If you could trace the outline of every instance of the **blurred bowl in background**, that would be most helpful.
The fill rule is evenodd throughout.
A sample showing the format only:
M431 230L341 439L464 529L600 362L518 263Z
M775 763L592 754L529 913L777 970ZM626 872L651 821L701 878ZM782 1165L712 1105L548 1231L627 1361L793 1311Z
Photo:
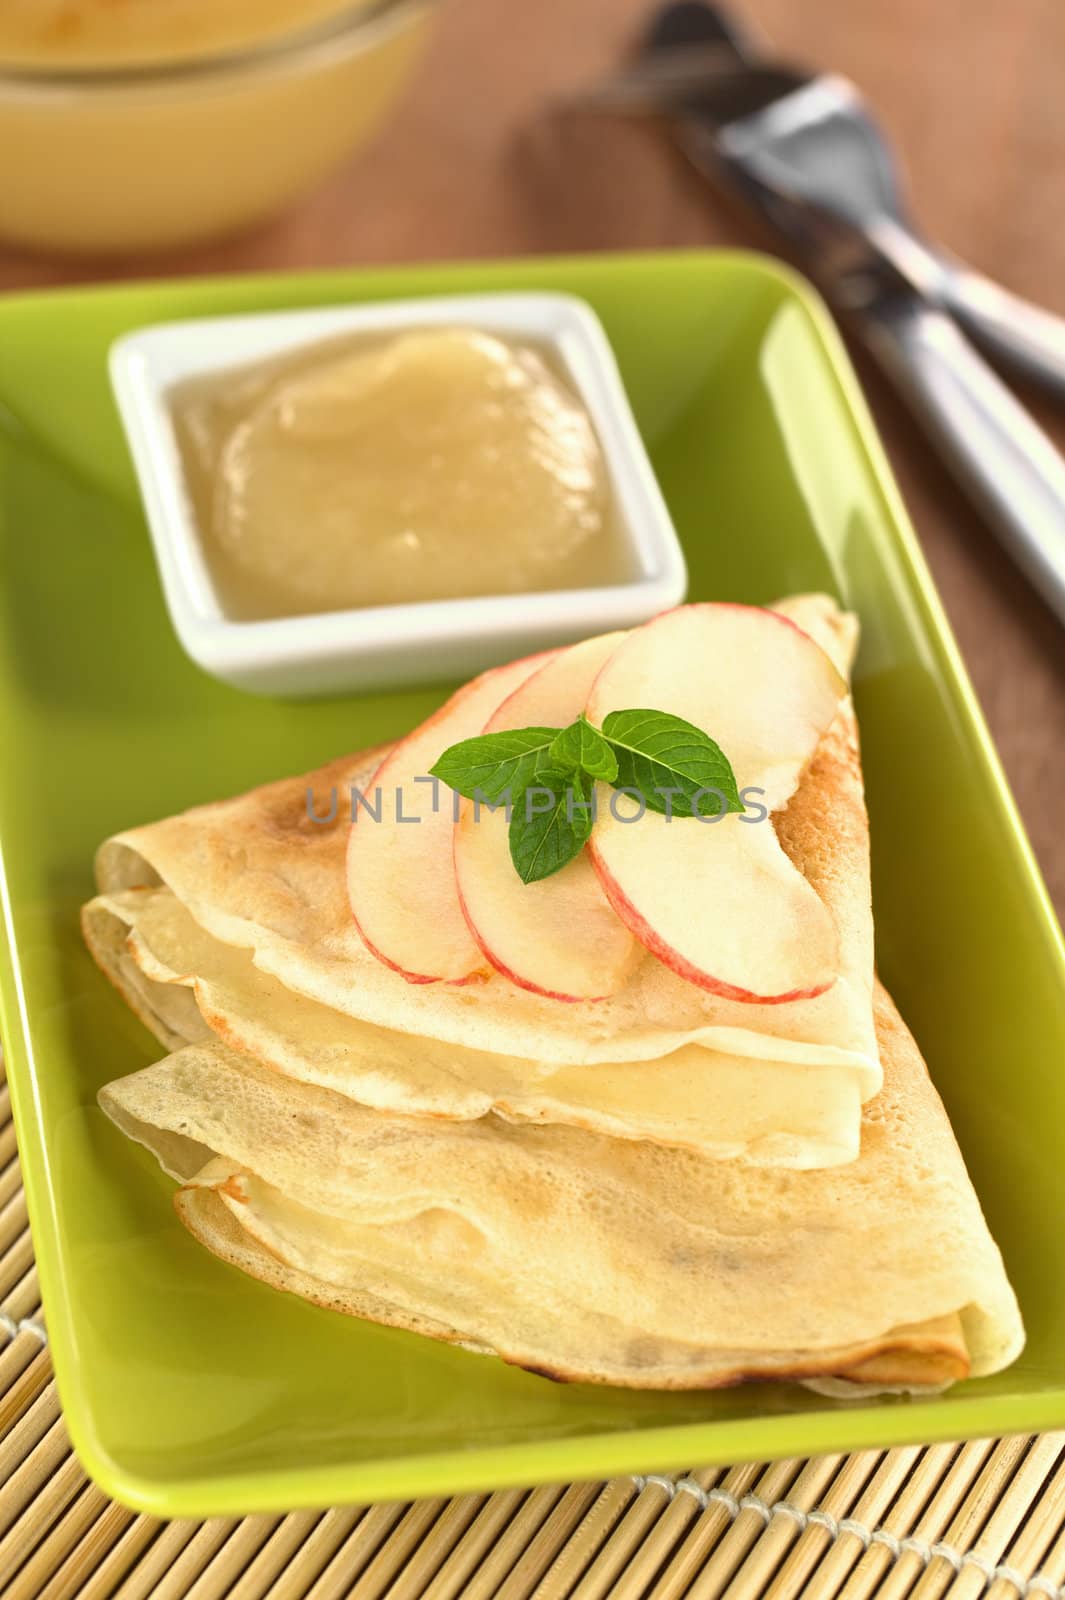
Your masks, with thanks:
M437 0L351 0L310 27L306 25L209 54L175 53L141 60L62 60L63 39L58 40L53 60L6 60L0 38L0 234L27 246L63 253L92 254L159 249L236 232L282 209L368 139L399 96L419 59Z

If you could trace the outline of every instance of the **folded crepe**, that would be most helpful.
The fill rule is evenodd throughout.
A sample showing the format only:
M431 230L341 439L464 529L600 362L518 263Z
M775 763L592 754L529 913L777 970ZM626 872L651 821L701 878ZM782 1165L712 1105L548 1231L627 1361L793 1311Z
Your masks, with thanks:
M289 1078L215 1039L193 1044L101 1091L101 1105L125 1132L148 1147L180 1184L177 1211L190 1230L217 1255L263 1281L342 1311L457 1342L560 1379L654 1388L707 1388L751 1378L795 1378L869 1388L921 1389L1001 1368L1017 1355L1024 1339L1017 1307L945 1114L916 1047L883 990L874 1002L885 1084L864 1112L861 1155L853 1164L826 1171L781 1172L559 1126L515 1126L491 1115L470 1121L417 1119L366 1108L344 1094Z
M835 1065L798 1064L781 1073L779 1064L752 1057L742 1061L744 1093L734 1104L736 1059L698 1044L683 1045L657 1060L567 1065L522 1059L399 1032L356 1019L293 992L255 967L250 951L224 944L202 930L168 888L144 888L98 897L84 911L85 934L99 961L135 1010L168 1049L217 1037L291 1078L344 1094L365 1106L409 1115L469 1120L493 1112L507 1120L564 1123L627 1138L644 1138L724 1156L793 1157L801 1142L807 1161L820 1152L838 1159L860 1117L859 1078Z
M216 1036L296 1081L328 1088L383 1112L470 1120L490 1112L517 1122L558 1124L776 1166L808 1168L853 1160L858 1151L861 1105L877 1093L882 1077L872 1017L873 966L868 834L853 709L848 698L825 733L789 804L772 820L785 850L822 899L836 925L842 965L834 983L823 994L784 1005L748 1004L705 992L644 954L620 992L606 999L567 1004L520 989L495 972L470 984L410 984L367 952L351 917L344 874L349 789L364 786L383 752L359 753L313 772L117 835L100 849L96 868L101 895L84 911L85 938L99 963L166 1046ZM856 626L824 596L802 596L778 606L816 639L844 671L852 656Z
M365 784L381 752L352 756L313 773L116 836L98 854L99 895L84 911L86 937L100 965L172 1054L101 1091L103 1108L177 1179L180 1217L216 1255L264 1281L329 1307L470 1346L557 1378L651 1388L698 1388L754 1378L796 1378L837 1391L931 1388L1006 1365L1024 1341L1016 1303L925 1066L885 994L873 989L868 839L853 711L846 700L773 827L834 921L842 961L829 990L785 1005L750 1005L703 991L646 954L609 999L568 1004L523 990L496 973L466 984L412 984L369 954L355 929L346 894L347 786ZM854 625L822 597L803 597L780 606L846 667Z

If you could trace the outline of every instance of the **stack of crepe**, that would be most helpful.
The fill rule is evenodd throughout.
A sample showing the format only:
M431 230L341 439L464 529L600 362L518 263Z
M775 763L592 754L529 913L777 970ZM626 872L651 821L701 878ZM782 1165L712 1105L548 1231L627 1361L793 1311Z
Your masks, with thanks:
M489 1352L552 1377L648 1388L710 1387L749 1378L797 1378L830 1388L923 1389L1004 1367L1024 1343L1018 1308L947 1120L917 1048L873 974L867 828L853 709L844 696L788 801L767 824L824 908L837 936L834 981L820 992L782 1004L754 1003L700 987L643 950L612 995L565 1003L489 970L472 982L410 982L369 949L352 916L346 870L349 788L363 789L388 752L361 752L317 771L112 837L97 856L99 895L84 908L84 935L98 963L170 1055L101 1091L103 1109L178 1181L177 1210L184 1224L226 1263L324 1306ZM804 596L779 605L847 673L855 624L824 597Z

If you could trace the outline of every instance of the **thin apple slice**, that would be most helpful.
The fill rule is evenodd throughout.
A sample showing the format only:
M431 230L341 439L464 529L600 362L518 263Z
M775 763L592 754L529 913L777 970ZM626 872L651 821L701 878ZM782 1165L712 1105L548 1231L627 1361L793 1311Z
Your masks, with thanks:
M453 864L454 796L444 785L429 779L430 769L448 746L479 733L492 713L513 690L556 653L548 651L487 671L456 692L437 712L396 745L377 770L364 792L375 814L360 808L348 839L347 870L349 900L358 931L371 954L412 982L458 981L485 967L484 957L470 933L458 896Z
M715 822L665 817L650 811L633 821L634 804L621 796L611 811L608 791L600 794L599 817L588 847L610 905L641 944L679 976L698 986L734 1001L771 1004L813 997L831 986L838 970L838 941L835 926L823 902L781 848L769 818L755 823L730 814Z
M782 850L770 817L748 821L732 815L716 821L666 817L650 812L634 821L632 808L603 792L588 849L611 905L641 944L686 980L727 998L754 1003L773 1003L812 996L829 987L838 969L837 933L826 908ZM787 803L848 685L821 648L789 620L767 610L731 604L701 604L670 611L632 633L607 662L590 692L586 715L598 726L613 709L666 710L700 727L718 743L731 762L741 791L754 789L769 812Z
M583 852L559 872L538 882L523 884L510 858L506 814L466 801L455 835L455 873L460 897L472 935L490 964L520 987L561 1000L597 999L614 992L624 980L637 948L632 935L612 911L587 853ZM562 652L527 679L494 713L484 732L531 726L563 727L576 719L601 668L625 634L617 633L591 639Z
M845 680L823 650L791 620L766 609L730 603L702 603L666 612L632 633L610 658L590 691L585 715L598 727L610 711L630 708L662 710L683 718L711 735L729 759L741 788L754 785L766 791L763 802L770 811L780 809L794 791L803 770L848 688Z

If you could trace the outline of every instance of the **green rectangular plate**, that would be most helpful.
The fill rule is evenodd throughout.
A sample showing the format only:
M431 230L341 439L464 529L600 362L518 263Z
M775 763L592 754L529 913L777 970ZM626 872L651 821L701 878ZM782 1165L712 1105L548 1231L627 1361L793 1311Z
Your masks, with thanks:
M0 304L0 750L0 835L9 957L2 974L2 1019L30 1212L57 1378L71 1436L88 1471L116 1498L162 1516L241 1514L1065 1425L1065 967L1055 923L982 721L841 344L821 305L795 277L755 256L679 254L161 284L10 299ZM661 1394L560 1386L489 1359L331 1314L268 1290L212 1259L176 1223L166 1180L96 1109L97 1087L156 1058L159 1050L98 973L79 942L78 906L90 893L93 848L111 831L295 771L408 730L442 698L441 689L305 704L256 700L206 678L181 653L168 622L105 370L110 341L140 324L167 318L415 295L519 288L564 290L586 297L604 321L688 556L692 597L766 601L784 592L827 587L860 613L865 631L856 681L872 818L879 959L944 1097L1027 1318L1029 1348L1013 1369L931 1399L837 1404L794 1387L748 1387L719 1393Z

